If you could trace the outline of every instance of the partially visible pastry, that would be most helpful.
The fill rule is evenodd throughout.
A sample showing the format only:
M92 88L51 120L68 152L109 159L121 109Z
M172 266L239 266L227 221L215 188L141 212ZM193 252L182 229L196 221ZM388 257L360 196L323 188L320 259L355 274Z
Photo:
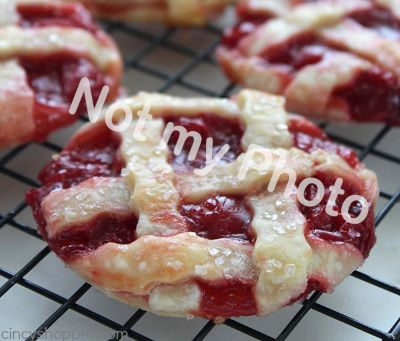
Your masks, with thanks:
M280 0L244 0L238 6L238 12L242 22L235 27L227 30L217 54L219 61L230 79L247 87L285 96L288 110L314 118L344 121L371 122L382 122L400 126L400 9L398 0L330 0L310 1Z
M97 16L107 18L126 21L130 20L149 21L160 21L165 22L171 25L200 25L204 24L214 15L222 11L233 0L116 0L112 1L104 0L77 0L83 3Z
M108 100L113 100L118 96L122 74L122 62L117 48L109 36L98 28L94 23L89 12L81 4L73 4L57 1L33 0L11 0L0 2L0 148L13 146L31 141L43 141L49 133L74 121L78 115L72 116L67 112L82 77L89 79L95 104L104 85L108 85L110 89ZM82 104L78 110L78 114L83 114L87 108Z

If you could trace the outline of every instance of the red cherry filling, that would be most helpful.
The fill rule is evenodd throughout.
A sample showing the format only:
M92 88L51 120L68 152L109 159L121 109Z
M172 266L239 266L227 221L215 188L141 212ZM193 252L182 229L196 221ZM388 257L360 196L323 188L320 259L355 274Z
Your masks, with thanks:
M343 195L339 195L332 209L339 214L336 218L326 213L326 209L331 192L329 187L334 185L337 179L336 175L324 173L319 173L314 176L324 184L325 191L323 199L319 205L311 207L300 205L300 209L307 220L307 227L305 233L307 240L320 239L335 244L349 243L355 246L363 255L366 259L376 240L374 230L374 218L373 207L369 207L369 212L367 218L362 223L354 224L347 222L344 218L341 212L344 202L350 195L362 195L362 189L356 181L345 179L342 188L346 193ZM314 185L309 185L304 193L307 200L313 200L317 194L317 187ZM350 208L349 213L352 218L358 217L361 211L361 203L355 201Z
M306 66L320 62L323 58L325 54L329 51L330 47L311 34L304 34L295 37L286 42L270 47L261 53L259 57L263 58L266 62L273 64L281 64L289 68L290 72L294 72ZM226 47L232 49L237 48L242 38L252 33L257 28L257 24L250 22L243 22L232 28L226 30L222 39L222 44Z
M34 92L35 96L34 117L37 129L36 135L36 139L41 140L45 139L50 132L56 129L69 124L76 120L76 116L73 116L68 113L70 103L71 103L80 82L83 77L89 78L94 102L95 104L104 85L110 85L110 81L107 76L100 72L96 66L88 60L72 56L64 55L55 55L51 57L39 58L21 58L20 63L27 73L29 83ZM86 112L86 105L83 100L78 109L78 115Z
M129 244L136 240L136 228L138 220L135 214L127 216L114 216L111 213L96 217L91 221L87 223L72 227L65 231L59 234L54 238L48 240L49 247L60 257L65 261L69 261L77 257L84 255L93 251L108 243Z
M117 152L121 143L120 135L108 129L106 125L102 123L91 128L91 129L76 137L59 156L42 170L39 176L39 180L46 186L56 186L65 189L78 184L85 180L95 176L104 177L114 177L119 176L123 165Z
M345 179L342 188L346 194L338 196L333 208L335 212L340 212L337 217L330 216L326 210L331 191L328 189L335 184L337 177L331 174L319 173L314 177L320 180L324 185L325 190L323 199L320 204L314 207L308 207L300 204L300 209L307 219L307 229L305 233L308 239L317 238L334 243L340 243L347 242L357 247L364 256L367 257L375 242L373 211L373 207L369 207L369 213L365 221L359 224L353 224L346 222L342 215L341 211L344 201L351 195L362 195L363 191L360 184L357 180ZM354 151L346 147L338 145L330 140L323 131L312 123L300 117L290 119L289 127L294 139L294 143L296 147L309 153L321 148L331 153L337 154L347 161L354 168L359 167L360 163ZM316 197L317 189L315 185L311 185L306 188L305 199L312 200ZM356 202L350 208L350 215L354 218L359 216L360 212L360 203Z
M254 242L255 237L250 229L250 225L252 220L253 215L251 209L244 200L244 198L238 197L217 196L208 199L198 204L186 204L182 205L180 212L185 218L187 222L189 230L204 238L211 239L229 238L241 241Z
M75 27L84 29L96 33L98 30L97 26L93 23L90 12L86 11L82 7L75 4L64 4L61 6L56 6L50 3L46 4L19 4L17 8L20 19L20 26L28 28L32 28L52 26Z
M300 149L308 153L321 149L340 156L347 161L350 166L354 168L358 167L360 163L356 153L349 148L332 142L329 138L321 129L311 122L300 117L291 117L289 124L289 129L293 137L295 146Z
M229 162L234 160L242 153L241 142L243 134L243 129L239 121L222 118L215 115L207 114L201 114L197 117L168 117L164 119L166 123L172 122L175 127L184 127L188 133L198 133L201 137L201 144L194 161L189 161L189 153L194 145L194 140L191 136L187 138L183 146L183 151L176 156L174 153L171 153L172 160L171 161L175 171L179 171L183 172L197 168L203 168L206 164L206 142L208 138L212 138L213 144L212 153L214 157L226 143L230 148L220 162ZM180 139L184 136L176 131L172 133L167 145L173 152Z
M272 19L275 17L271 14L265 13L266 12L256 11L248 11L247 7L245 5L239 4L237 7L236 11L238 16L243 24L244 22L256 24L258 25L263 23L270 19Z
M338 88L334 91L333 96L343 99L347 102L350 108L352 118L358 121L369 121L372 119L379 121L385 121L391 124L400 124L400 86L397 79L391 74L378 69L371 71L360 72L352 83Z
M283 43L268 48L268 49L261 53L261 57L265 59L267 62L275 64L283 64L291 66L294 70L292 71L298 70L306 66L320 62L323 58L325 54L329 51L329 47L324 43L311 34L303 34L295 37Z
M39 179L42 183L42 187L38 189L34 189L26 194L26 201L32 208L34 216L39 226L39 231L46 239L45 224L41 207L41 202L51 191L56 190L66 189L78 184L89 178L96 176L106 177L119 176L123 166L117 154L121 142L118 135L110 131L104 124L95 127L74 139L70 145L53 161L46 166L39 174Z
M374 7L376 8L355 12L350 17L358 22L364 26L375 29L377 31L383 36L389 39L400 39L400 20L395 17L390 10L383 7Z
M245 21L231 28L226 29L224 32L221 43L225 46L232 49L237 47L241 39L253 32L257 27L258 25L255 23L251 21Z
M228 281L210 282L196 281L202 292L202 298L198 314L208 319L214 319L218 317L221 317L226 319L235 316L248 316L257 314L257 305L253 293L254 283L245 283L238 280L226 280Z

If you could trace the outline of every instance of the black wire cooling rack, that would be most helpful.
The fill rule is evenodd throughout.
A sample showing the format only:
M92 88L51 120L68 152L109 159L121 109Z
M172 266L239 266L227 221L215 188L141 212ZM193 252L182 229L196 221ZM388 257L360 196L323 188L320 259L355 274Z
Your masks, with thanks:
M131 55L125 55L125 63L127 70L135 70L158 79L162 85L153 91L165 92L176 86L201 95L223 97L229 94L234 88L233 84L228 84L219 91L214 90L215 86L211 86L205 82L201 84L187 80L186 76L200 64L216 65L214 58L214 50L218 43L221 31L218 25L210 25L198 30L213 38L206 48L199 48L202 43L198 41L192 41L193 48L180 43L176 36L183 32L178 29L161 29L155 33L142 28L125 24L105 22L104 25L111 34L123 33L133 39L139 39L144 43L142 48ZM60 319L67 311L72 310L105 326L115 331L115 336L110 340L119 340L123 336L122 332L130 338L137 340L153 340L147 336L135 331L135 326L146 313L138 309L127 322L122 325L104 316L77 303L90 288L90 284L83 284L71 297L66 298L25 278L50 252L47 246L25 264L19 271L15 272L0 267L0 276L6 280L5 284L0 288L0 311L2 307L2 297L17 284L58 304L59 308L50 316L43 319L43 323L37 328L37 332L44 331L48 329ZM276 338L235 320L228 320L223 323L227 328L232 328L234 332L241 333L240 339L276 340L285 340L290 336L296 335L296 328L309 312L314 310L320 313L365 333L365 341L372 337L384 340L400 340L400 308L399 318L390 330L382 330L375 326L362 322L335 310L318 303L321 296L321 292L316 292L303 302L302 306L282 330ZM400 165L400 159L375 147L388 135L392 128L385 126L366 145L335 135L330 135L334 140L347 145L359 151L359 155L362 160L371 155L383 162L387 161ZM183 55L188 61L179 71L171 75L143 62L156 48L161 48ZM29 146L21 146L0 157L0 174L29 186L38 186L37 181L7 166ZM21 196L19 203L13 203L14 208L4 215L0 215L0 229L7 225L17 229L39 239L35 226L27 226L18 222L18 215L27 207ZM377 287L392 295L400 296L400 287L387 283L383 280L372 277L360 271L355 271L352 276L368 285ZM394 209L400 200L400 181L393 186L399 186L399 190L394 195L383 192L379 194L386 204L376 217L376 224L378 228L390 211ZM216 327L213 322L207 322L192 340L198 341L206 339L210 332ZM46 142L41 145L51 152L59 152L63 147L50 142ZM27 340L36 340L40 334L36 333L31 335ZM7 189L1 188L1 196L6 195Z

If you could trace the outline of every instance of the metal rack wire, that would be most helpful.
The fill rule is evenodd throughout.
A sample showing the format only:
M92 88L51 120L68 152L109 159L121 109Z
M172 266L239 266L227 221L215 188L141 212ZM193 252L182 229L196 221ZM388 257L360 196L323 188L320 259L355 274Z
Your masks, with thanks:
M201 30L215 37L206 49L198 51L187 47L170 39L180 30L174 29L166 29L158 33L150 33L137 27L119 23L104 23L107 29L112 35L119 31L146 42L145 47L132 56L125 56L126 69L134 69L159 79L164 84L157 91L164 92L169 90L176 85L203 95L224 97L235 87L231 83L218 92L211 89L205 84L201 85L187 80L185 76L202 63L216 65L213 56L214 50L219 41L220 29L216 26L208 26ZM135 325L146 313L140 310L136 311L128 321L122 325L104 316L77 303L80 298L90 289L90 285L84 284L70 297L66 298L26 279L25 276L32 270L51 252L46 246L25 264L19 271L15 272L0 267L0 276L6 279L5 283L0 289L0 309L2 309L2 297L17 284L37 294L47 298L59 304L59 308L38 327L36 331L43 331L49 328L69 310L76 312L110 328L116 332L112 340L119 340L122 334L118 331L126 332L129 338L137 340L152 340L149 337L135 331ZM383 340L400 340L400 317L390 330L381 330L373 325L369 325L318 303L322 293L316 292L303 302L303 306L283 329L279 335L275 338L235 320L227 320L224 325L242 334L244 338L252 338L260 340L286 340L291 334L296 332L296 327L311 310L316 311L364 332L366 336L371 335ZM146 56L159 46L180 53L191 60L177 73L171 75L163 72L142 63ZM354 148L359 151L359 155L362 161L369 155L400 165L400 159L392 155L376 149L377 145L381 142L390 131L391 127L384 127L378 134L365 145L335 135L331 136L334 140ZM0 173L17 181L30 186L39 186L36 181L10 168L8 164L23 152L28 146L21 146L9 152L0 159ZM20 202L15 204L14 208L8 212L4 216L0 215L0 229L7 225L40 239L34 226L27 226L18 222L17 216L27 207L21 197ZM356 270L352 276L372 286L378 287L393 295L400 296L400 287L395 286ZM380 197L388 201L376 218L376 224L378 228L384 219L400 200L400 183L398 183L399 189L394 195L382 192ZM192 340L199 341L205 339L215 326L213 322L207 322ZM58 152L63 148L50 142L46 142L41 145L52 152ZM33 340L39 339L37 333L26 340Z

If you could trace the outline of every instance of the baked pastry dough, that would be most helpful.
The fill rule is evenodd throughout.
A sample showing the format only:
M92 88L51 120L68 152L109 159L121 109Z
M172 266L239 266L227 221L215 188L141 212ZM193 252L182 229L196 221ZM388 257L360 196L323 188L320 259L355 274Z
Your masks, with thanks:
M112 1L104 0L77 0L83 3L95 14L101 17L122 20L159 21L165 22L172 25L204 25L211 16L222 11L233 0L116 0Z
M88 125L78 132L63 152L42 171L39 178L44 186L27 193L27 201L32 207L41 233L52 249L65 263L89 282L111 296L129 304L163 315L178 316L200 316L218 321L234 316L267 314L303 298L316 289L329 292L364 262L375 242L373 214L378 191L376 176L359 162L354 152L330 141L320 129L304 119L285 113L283 98L251 90L244 90L231 99L184 99L158 94L140 93L121 102L132 111L134 122L119 133L109 130L103 121ZM338 212L346 199L353 195L364 196L369 209L366 220L357 224L349 224L340 213L334 218L323 210L329 204ZM297 189L307 177L316 177L326 186L320 204L314 207L305 206L297 198ZM342 178L344 192L333 202L329 200L331 188L337 178ZM196 157L190 157L196 134L202 138ZM282 171L275 188L267 190L277 168ZM114 123L126 120L126 111L115 110ZM315 188L311 186L304 192L307 200L314 200ZM257 152L265 151L269 161L262 167ZM208 147L218 159L214 163L206 162ZM150 106L151 119L142 124L143 111ZM350 216L357 216L360 208L357 203L350 207ZM231 147L224 155L219 154L226 143ZM290 172L297 174L297 181L290 183ZM179 142L186 129L187 141ZM181 135L171 131L168 127L181 130ZM246 164L251 165L246 173L241 171Z
M108 100L114 100L118 94L122 70L121 58L112 40L92 22L89 12L78 4L68 4L56 1L32 0L0 1L0 147L7 147L35 140L43 140L51 131L73 122L76 118L68 114L69 107L81 78L86 77L90 80L93 96L96 101L103 86L107 84L110 88ZM86 107L81 107L78 113L83 113Z
M220 62L229 78L248 87L284 95L287 101L287 109L294 112L318 118L346 121L375 121L398 125L400 121L400 14L398 1L384 0L323 0L302 4L307 1L287 0L283 1L267 0L250 0L241 2L238 6L238 12L243 21L236 27L227 31L217 54Z

